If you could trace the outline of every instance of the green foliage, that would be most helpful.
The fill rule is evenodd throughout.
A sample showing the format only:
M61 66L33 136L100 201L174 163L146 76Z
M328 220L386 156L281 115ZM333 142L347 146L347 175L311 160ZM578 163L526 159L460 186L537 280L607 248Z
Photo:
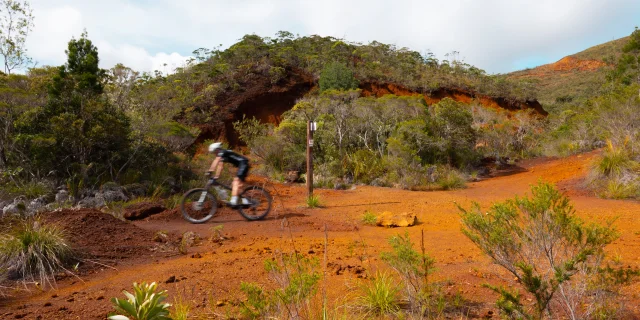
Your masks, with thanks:
M0 3L0 34L0 54L4 59L4 69L5 73L10 74L13 69L24 67L32 61L26 54L26 41L27 37L34 25L33 21L34 19L29 2L17 0L2 0Z
M402 279L404 287L405 294L412 310L416 311L420 314L424 314L433 312L433 306L430 300L433 289L428 280L428 276L434 269L435 260L426 254L424 246L424 239L422 239L421 247L422 253L415 250L407 232L403 235L397 235L390 238L389 243L394 251L390 252L383 252L381 255L382 260L395 270Z
M368 210L363 214L362 218L362 222L365 224L370 225L376 225L377 221L377 219L376 215L372 212Z
M49 101L41 110L25 113L16 121L17 135L16 140L24 152L30 153L29 168L31 172L53 172L59 177L68 176L72 173L78 173L80 168L94 163L94 169L101 173L114 168L119 168L126 162L129 145L129 120L123 113L116 110L101 96L103 71L98 67L98 51L84 33L80 39L70 41L67 52L68 57L67 64L59 68L49 87Z
M392 315L399 311L399 291L400 291L393 278L384 273L379 273L360 286L361 294L358 299L357 303L369 316L382 315Z
M134 293L132 294L124 290L123 293L127 298L127 300L115 298L111 299L113 306L120 315L112 315L107 318L111 320L158 320L169 319L169 307L172 305L162 302L167 298L167 294L165 290L157 292L157 284L154 282L150 284L144 282L141 284L133 283Z
M306 200L306 204L308 208L316 208L321 207L321 203L320 198L318 195L309 195Z
M245 317L251 319L257 319L266 314L269 303L267 294L262 287L254 283L243 282L241 284L240 290L246 295L247 299L241 302L240 307L241 314Z
M64 265L73 258L73 253L65 237L63 230L55 225L49 224L37 218L31 218L11 224L6 218L1 222L9 227L5 230L0 230L0 271L5 270L14 274L25 281L36 282L43 287L50 285L56 272L64 269Z
M358 85L358 82L353 75L353 72L345 65L341 63L337 62L333 62L326 65L322 71L319 82L320 90L322 92L329 90L348 90L357 89Z
M454 169L446 169L442 175L438 177L437 181L436 181L442 190L452 190L461 189L466 187L466 179L461 173Z
M568 306L565 310L573 315L588 311L583 308L594 301L589 299L596 296L597 290L592 287L583 292L585 284L600 276L598 271L604 256L604 247L615 240L619 234L609 225L585 224L576 214L568 199L560 193L553 185L541 182L531 188L531 197L516 198L502 203L496 203L485 214L476 203L470 211L459 207L462 213L463 233L496 263L511 273L534 298L534 309L526 318L540 319L550 311L549 306L553 300ZM523 312L517 296L505 290L494 290L501 294L500 305L505 313ZM564 294L556 294L561 289Z
M603 197L615 199L640 198L640 161L636 160L635 152L633 142L626 140L621 146L615 146L612 141L608 141L607 146L600 156L596 159L592 167L588 181L590 186Z
M315 295L320 275L316 270L318 263L316 259L307 258L297 253L281 255L279 260L264 260L265 269L278 286L272 290L266 290L254 283L241 283L241 289L248 299L240 305L240 310L244 316L252 319L273 316L277 318L293 318L309 316L309 299Z

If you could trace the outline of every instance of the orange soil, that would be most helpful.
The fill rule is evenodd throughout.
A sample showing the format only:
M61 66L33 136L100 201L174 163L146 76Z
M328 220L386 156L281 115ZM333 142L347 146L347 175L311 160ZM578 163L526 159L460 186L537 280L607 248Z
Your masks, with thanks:
M364 83L361 87L363 96L372 96L381 97L388 94L393 94L399 96L418 96L423 98L428 105L433 105L445 98L450 98L458 102L468 104L475 100L482 106L505 112L510 114L514 111L532 109L539 114L545 116L548 114L537 101L510 101L500 98L494 98L476 93L458 89L440 89L430 93L423 94L395 84L387 83L378 83L373 82L369 83Z
M326 207L318 209L306 209L301 206L306 192L303 186L276 185L272 188L276 199L275 212L265 221L247 222L234 212L225 209L210 222L202 225L188 224L173 211L133 224L140 228L152 231L163 230L174 232L194 231L206 238L212 236L212 226L224 225L223 233L232 238L216 244L205 240L200 245L190 249L187 255L176 254L143 258L116 266L117 270L104 268L79 280L72 277L58 281L58 290L46 292L15 293L14 297L0 299L0 318L51 319L103 319L111 309L109 297L121 297L123 288L130 291L133 281L156 281L169 291L172 300L181 291L184 299L191 301L195 313L207 315L224 314L229 302L239 297L239 286L242 281L253 281L272 286L263 268L263 261L274 257L277 251L290 252L294 250L323 260L324 226L328 227L328 276L327 289L330 302L343 303L353 296L352 286L364 273L386 268L379 258L380 252L390 250L386 240L393 235L406 232L418 244L423 229L428 252L437 260L433 281L445 281L444 290L449 293L460 293L469 303L468 317L481 317L491 311L495 312L495 294L482 287L483 283L518 285L490 261L460 232L461 226L455 202L467 207L475 200L485 209L492 203L527 193L530 186L541 179L555 183L571 198L579 216L588 221L602 222L617 217L615 225L620 231L620 238L607 249L609 253L621 257L627 266L640 267L640 202L605 200L594 197L580 186L595 152L561 159L539 159L520 164L527 171L469 184L467 189L455 191L420 192L362 186L346 191L316 190ZM420 225L408 228L388 229L362 225L360 220L365 210L401 212L411 211L417 213ZM622 303L639 317L640 283L626 289ZM179 282L164 284L173 275ZM114 234L113 242L124 241ZM218 301L227 306L215 307ZM363 241L366 246L355 245Z
M546 77L552 74L567 74L575 72L583 72L596 71L604 67L608 66L608 64L602 61L596 60L582 60L571 56L567 56L554 63L544 65L528 70L516 73L513 77L517 78L526 77L524 78L533 77Z

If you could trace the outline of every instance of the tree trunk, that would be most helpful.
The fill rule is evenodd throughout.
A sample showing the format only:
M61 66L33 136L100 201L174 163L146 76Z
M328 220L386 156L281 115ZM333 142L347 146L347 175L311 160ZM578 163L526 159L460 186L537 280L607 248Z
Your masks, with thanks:
M3 145L0 145L0 168L4 169L8 165L6 156L5 149Z

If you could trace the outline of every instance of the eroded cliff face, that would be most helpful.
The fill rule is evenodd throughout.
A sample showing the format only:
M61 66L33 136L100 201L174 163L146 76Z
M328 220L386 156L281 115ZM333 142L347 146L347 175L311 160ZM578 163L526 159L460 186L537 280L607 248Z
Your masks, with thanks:
M216 104L224 115L224 126L212 125L204 123L198 126L202 131L195 143L197 144L209 139L221 140L226 141L232 146L242 145L233 127L234 121L255 117L262 122L276 125L280 123L283 113L291 109L296 102L316 87L316 82L312 76L301 72L292 71L282 80L274 84L267 78L255 78L242 85L243 89L233 92L226 92L216 99ZM502 98L496 98L456 89L443 88L432 92L419 92L391 83L364 82L359 85L363 96L372 96L381 97L387 94L393 94L399 96L422 96L428 105L432 105L447 97L459 102L468 103L475 101L485 107L503 110L510 112L531 109L541 116L545 116L548 114L537 101L512 101Z
M517 111L521 110L532 109L539 115L544 116L548 114L537 101L511 101L504 98L496 98L457 89L442 88L428 93L423 93L411 90L395 84L381 83L363 83L361 86L363 96L372 96L381 97L387 94L393 94L399 96L422 96L428 105L436 104L441 100L445 98L450 98L456 101L464 103L470 103L476 101L485 107L490 108L512 111Z

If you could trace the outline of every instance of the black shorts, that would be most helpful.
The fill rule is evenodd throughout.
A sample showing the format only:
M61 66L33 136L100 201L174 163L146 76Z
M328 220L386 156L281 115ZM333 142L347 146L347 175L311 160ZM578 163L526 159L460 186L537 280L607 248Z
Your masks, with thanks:
M250 167L248 161L241 161L238 166L237 175L237 176L240 180L244 182L246 177L247 177Z

